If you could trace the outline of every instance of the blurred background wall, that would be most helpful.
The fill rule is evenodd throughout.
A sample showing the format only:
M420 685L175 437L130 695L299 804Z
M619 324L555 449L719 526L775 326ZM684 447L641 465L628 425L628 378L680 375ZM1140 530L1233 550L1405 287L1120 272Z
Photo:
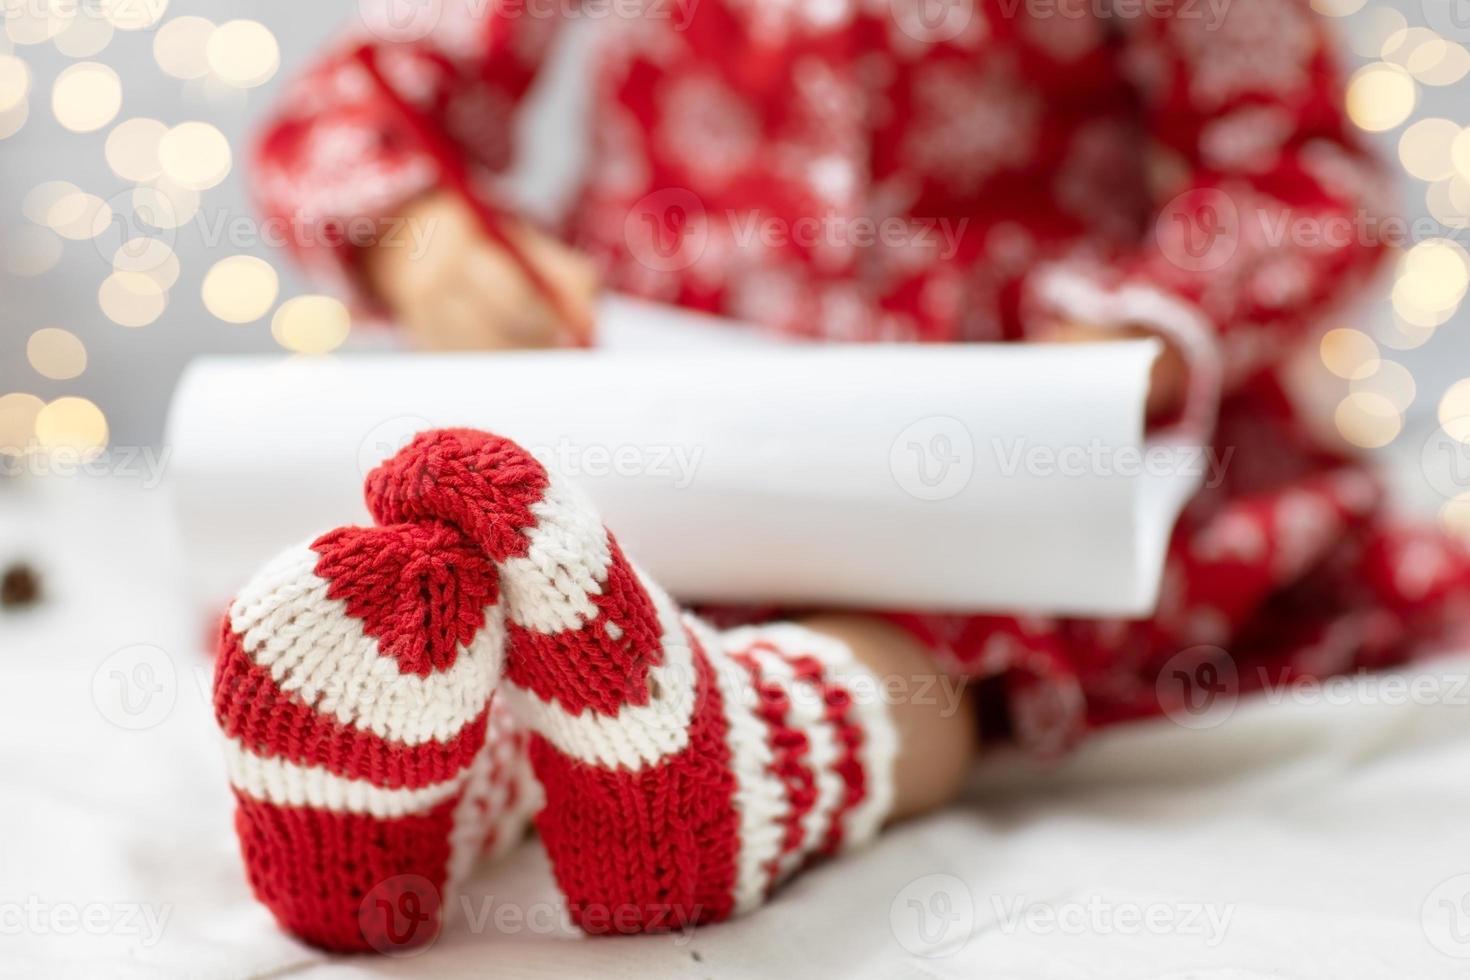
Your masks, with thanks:
M291 349L310 352L373 344L372 331L357 325L344 333L338 309L323 301L289 302L311 291L281 251L258 239L243 182L249 137L285 80L359 10L354 0L3 0L6 19L0 38L0 436L23 434L40 403L47 403L52 437L81 441L104 437L115 447L158 443L171 390L185 362L199 353ZM1449 417L1470 416L1470 383L1450 388L1470 371L1470 335L1461 306L1470 274L1463 240L1470 220L1470 0L1313 0L1336 23L1350 72L1349 109L1400 175L1400 205L1419 245L1405 252L1373 308L1347 313L1319 355L1343 379L1334 395L1338 425L1354 441L1367 447L1417 441L1442 404ZM551 203L578 168L582 150L575 140L579 72L592 23L584 23L542 83L526 126L532 130L523 167L526 192Z

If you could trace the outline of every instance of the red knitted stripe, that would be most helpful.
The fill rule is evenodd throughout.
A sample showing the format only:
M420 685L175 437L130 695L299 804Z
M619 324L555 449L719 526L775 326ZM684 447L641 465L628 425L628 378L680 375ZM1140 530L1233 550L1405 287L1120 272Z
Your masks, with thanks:
M599 612L579 629L546 634L508 622L506 677L515 684L576 715L587 709L609 716L616 716L624 705L646 705L650 699L648 672L663 662L663 632L654 604L615 540L609 535L611 559L602 593L591 599ZM622 631L616 639L608 633L609 623Z
M442 521L456 526L490 558L497 561L525 555L529 543L522 531L536 523L530 507L543 497L549 481L546 471L530 453L503 437L470 429L441 429L420 433L403 449L368 474L365 489L367 505L376 522L383 525L420 521Z
M765 678L757 660L747 650L730 653L732 660L747 670L759 699L754 713L767 725L769 742L776 757L768 769L783 783L789 807L783 821L785 828L780 851L768 864L769 886L773 888L777 883L783 858L799 851L804 839L804 821L815 805L817 797L815 775L805 759L811 746L806 733L788 722L790 700L788 692L779 684ZM770 647L766 643L752 645L751 650Z
M460 646L469 644L485 623L485 609L498 599L498 575L487 557L452 528L435 522L366 528L345 526L322 535L310 546L320 557L314 573L328 582L328 598L344 601L348 614L361 621L364 633L377 639L383 654L394 658L401 673L423 676L452 667Z
M818 659L808 654L788 655L798 677L816 685L821 692L825 706L824 718L832 727L840 752L831 769L842 779L844 787L843 799L832 815L827 834L818 852L824 855L835 853L841 846L843 838L843 821L846 815L867 797L866 773L858 756L865 740L864 729L853 719L851 694L846 688L828 680L824 667Z
M530 737L529 754L546 794L546 804L536 822L575 922L588 934L666 930L727 918L733 910L739 846L738 814L733 799L736 786L726 739L728 724L709 660L693 637L697 708L691 723L689 743L682 752L656 766L638 771L602 769L563 755L539 733Z
M226 736L239 739L249 750L266 757L282 757L298 765L320 766L339 776L367 780L382 788L417 788L445 781L468 766L484 743L489 707L446 742L432 741L409 747L343 724L332 716L318 712L295 695L282 691L266 669L254 663L243 648L243 640L229 628L227 620L222 630L214 680L214 705L217 721Z
M269 908L283 928L316 946L339 951L375 950L389 952L431 941L438 932L456 798L444 802L425 814L387 820L359 814L345 814L305 807L283 807L253 799L237 791L236 826L251 887L258 899Z

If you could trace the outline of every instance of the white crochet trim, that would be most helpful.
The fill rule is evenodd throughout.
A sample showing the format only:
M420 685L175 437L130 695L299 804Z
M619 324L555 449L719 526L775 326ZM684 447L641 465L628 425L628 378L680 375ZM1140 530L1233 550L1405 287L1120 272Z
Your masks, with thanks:
M385 789L367 781L339 776L317 766L301 766L280 758L267 758L257 755L235 739L225 739L226 768L232 785L246 795L258 800L282 806L301 807L306 806L342 813L367 814L384 820L425 812L455 796L464 787L466 772L459 773L445 781L420 788Z
M574 715L556 703L506 680L501 689L517 719L527 728L547 738L564 756L607 768L623 768L631 771L654 765L682 751L689 742L689 730L698 694L692 652L676 606L660 588L634 567L634 573L653 603L658 618L663 656L661 663L649 670L650 687L659 694L643 705L624 705L614 718L588 710Z
M1038 272L1034 281L1038 298L1074 321L1111 329L1137 325L1148 326L1174 342L1187 361L1190 372L1190 384L1181 428L1204 433L1213 427L1223 383L1222 358L1219 342L1206 317L1197 308L1155 287L1135 283L1109 290L1079 269L1066 266L1054 266Z
M786 790L771 772L774 757L766 727L751 710L751 693L746 672L720 655L723 639L694 617L686 617L690 627L709 656L727 719L726 739L735 785L732 803L739 818L739 851L736 866L737 875L733 895L737 915L756 907L764 900L770 880L768 866L780 852L785 831L781 822L789 807Z
M361 621L347 613L346 602L328 597L329 583L312 571L320 557L304 543L278 555L240 593L230 608L230 622L251 661L267 669L282 691L293 692L318 711L332 715L343 724L407 746L450 739L479 716L496 685L503 661L504 629L501 617L492 611L470 645L459 647L452 667L423 677L401 673L395 660L380 651L376 638L364 634Z
M833 768L840 755L834 728L825 721L823 704L810 692L794 692L795 673L790 663L779 655L768 650L751 651L763 674L792 692L786 723L804 731L809 742L804 766L812 773L817 796L814 804L802 821L802 847L784 856L777 875L784 878L795 872L810 852L826 840L834 815L842 800L843 784ZM754 637L766 639L785 651L804 650L805 646L790 646L791 641L814 638L815 634L802 630L802 637L782 636L779 627L757 628L742 634L741 644Z
M892 808L894 789L894 767L899 745L889 708L881 696L883 686L870 669L855 658L849 647L838 639L792 623L777 623L734 630L727 640L736 649L762 639L783 652L810 654L823 664L829 679L847 687L852 694L852 709L865 735L859 757L865 773L867 790L865 799L844 816L843 850L859 847L875 837ZM804 838L810 845L822 842L842 793L841 782L831 768L837 757L835 732L822 716L822 708L803 698L794 698L791 719L806 730L811 740L812 766L818 780L819 798ZM774 676L790 677L790 667L774 654L757 652L763 666Z
M505 594L504 602L512 623L545 634L578 629L598 614L591 597L602 593L612 557L607 532L587 498L569 482L552 475L543 497L530 507L537 524L525 533L530 545L526 555L508 560L502 564L501 579Z

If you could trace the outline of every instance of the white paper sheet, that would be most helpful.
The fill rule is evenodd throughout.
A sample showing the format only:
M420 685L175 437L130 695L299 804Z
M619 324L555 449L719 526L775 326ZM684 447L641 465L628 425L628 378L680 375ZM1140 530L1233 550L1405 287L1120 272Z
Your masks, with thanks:
M1154 605L1166 533L1198 478L1190 473L1149 474L1143 466L1142 409L1154 346L1150 341L1081 346L819 346L727 341L718 326L682 323L686 316L618 300L603 311L604 351L436 356L401 354L290 361L276 358L214 358L191 365L175 398L168 441L182 529L197 584L206 598L223 598L276 549L339 524L367 520L360 490L365 473L423 428L472 425L512 436L587 489L631 556L676 594L689 600L1143 615Z

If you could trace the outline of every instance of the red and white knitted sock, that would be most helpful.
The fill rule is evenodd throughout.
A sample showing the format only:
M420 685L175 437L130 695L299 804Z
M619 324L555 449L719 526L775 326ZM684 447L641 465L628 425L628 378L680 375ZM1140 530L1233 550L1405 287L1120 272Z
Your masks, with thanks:
M506 660L501 695L530 735L529 754L547 798L537 824L575 919L588 933L666 929L717 920L754 908L779 882L809 861L873 838L890 807L896 736L874 676L837 640L788 623L719 633L684 614L632 565L583 499L508 439L469 430L444 430L423 434L368 477L368 504L379 523L453 524L499 566L506 617Z
M227 765L237 800L236 825L251 886L285 929L311 944L337 950L375 949L387 953L429 941L438 933L454 887L480 854L514 844L540 795L525 759L525 739L504 707L491 699L502 666L504 630L496 569L452 527L422 523L393 527L339 529L278 556L238 594L223 625L213 696L217 720L226 738Z

